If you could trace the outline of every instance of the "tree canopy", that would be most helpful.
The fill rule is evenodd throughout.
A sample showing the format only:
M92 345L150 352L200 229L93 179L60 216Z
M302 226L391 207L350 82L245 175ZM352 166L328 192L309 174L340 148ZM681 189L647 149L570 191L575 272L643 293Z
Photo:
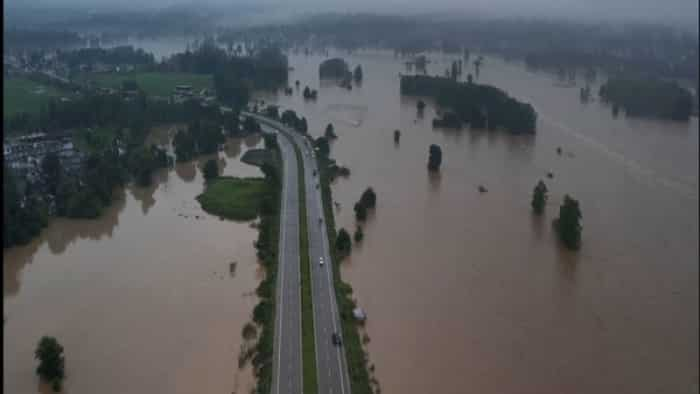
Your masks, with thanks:
M442 160L442 153L441 148L437 145L431 144L429 148L428 169L431 171L438 171L440 167Z
M64 349L54 337L49 337L45 336L41 338L35 351L35 357L40 363L36 370L36 372L43 380L51 385L54 391L60 391L62 386L63 379L65 378L65 361L63 353Z
M581 232L582 227L580 223L582 216L578 201L565 194L563 205L560 207L559 216L555 222L555 226L560 239L566 247L573 250L577 250L580 246Z
M547 198L547 187L541 179L535 187L533 193L531 204L533 211L537 214L543 214Z

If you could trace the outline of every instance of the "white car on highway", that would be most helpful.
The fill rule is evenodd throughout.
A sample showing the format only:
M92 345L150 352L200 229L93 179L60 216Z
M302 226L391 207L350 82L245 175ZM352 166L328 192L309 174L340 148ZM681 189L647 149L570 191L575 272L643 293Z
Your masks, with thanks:
M320 256L319 261L320 266L323 266L324 262L323 257L321 257Z

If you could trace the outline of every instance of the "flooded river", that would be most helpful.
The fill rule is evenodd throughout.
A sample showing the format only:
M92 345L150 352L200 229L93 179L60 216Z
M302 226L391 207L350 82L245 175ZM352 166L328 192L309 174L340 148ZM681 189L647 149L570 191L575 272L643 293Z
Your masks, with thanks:
M340 138L332 145L332 155L353 172L333 185L333 196L341 205L336 214L338 226L355 229L352 207L368 185L377 190L377 207L364 226L365 238L344 263L343 273L368 316L369 354L384 393L405 394L446 393L698 393L698 118L687 124L613 117L609 109L597 102L580 104L578 88L558 87L550 74L528 72L523 65L486 56L477 82L490 83L534 105L539 115L536 136L516 136L477 130L445 131L430 128L435 109L430 102L422 118L416 115L416 99L399 95L399 74L407 69L389 52L365 52L346 57L352 67L362 64L365 82L351 91L318 82L319 57L290 55L291 81L299 79L302 87L291 96L259 95L306 115L311 135L318 136L330 121ZM260 279L252 245L257 233L246 224L220 221L201 211L193 198L202 191L202 178L196 161L159 173L157 183L148 189L129 188L101 220L92 221L55 220L32 244L4 253L5 356L4 387L8 392L27 393L37 391L33 350L41 335L55 335L66 348L68 392L246 393L253 383L249 372L236 370L241 328L257 300L250 295ZM583 217L582 249L576 254L560 248L550 225L565 194L580 200ZM221 154L226 174L255 175L260 171L239 162L238 156L257 141L238 141ZM545 216L534 218L529 203L534 186L540 178L547 184L550 196ZM434 142L443 148L443 163L439 176L427 175L428 146ZM432 55L428 73L442 75L452 56ZM304 102L299 91L306 85L320 90L318 102ZM235 277L229 277L228 262L239 261ZM393 129L403 132L399 145L392 142ZM480 195L478 185L489 190Z
M89 393L248 393L254 384L251 370L238 371L237 359L241 342L241 330L257 301L254 291L260 279L253 243L258 233L249 224L224 221L203 212L194 198L203 191L203 178L200 170L208 156L156 173L153 186L146 188L130 187L120 193L120 198L97 220L55 220L30 244L4 252L4 391L10 393L33 393L40 390L33 353L39 338L44 335L55 336L65 348L66 370L65 392L74 394ZM219 153L224 175L263 176L258 168L240 163L240 155L251 147L260 146L260 137L245 139L230 139L224 152ZM237 262L235 273L231 275L229 262ZM155 141L168 141L162 136Z
M320 57L290 56L291 80L320 90L318 102L304 102L298 90L291 97L266 94L259 97L296 110L308 118L310 134L318 136L330 121L339 137L332 145L332 156L351 169L352 175L333 184L333 197L342 205L336 213L338 225L352 230L356 227L352 207L368 185L377 191L377 209L364 226L365 238L344 263L343 276L352 284L358 301L368 314L369 354L384 393L698 393L698 118L687 124L613 117L610 109L597 102L580 103L578 88L557 87L552 75L527 71L523 65L486 56L477 82L489 83L533 104L539 114L535 136L512 136L502 132L432 130L434 107L430 102L422 119L416 115L416 98L399 96L399 73L407 72L401 61L388 52L365 52L344 56L352 67L362 64L365 82L349 91L317 81ZM582 249L576 254L560 248L550 225L566 193L580 201L583 217ZM544 217L534 218L530 206L533 187L540 178L547 184L550 197ZM443 147L443 163L439 176L427 175L428 145L434 143ZM453 57L433 54L427 72L442 75ZM393 129L402 130L400 144L393 144ZM484 185L489 191L480 195L478 185Z

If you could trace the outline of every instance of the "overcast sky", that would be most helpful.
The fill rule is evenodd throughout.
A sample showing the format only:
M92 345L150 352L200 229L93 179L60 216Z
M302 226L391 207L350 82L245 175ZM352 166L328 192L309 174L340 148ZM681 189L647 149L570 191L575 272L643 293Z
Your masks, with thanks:
M561 17L576 19L597 20L624 19L663 22L667 24L681 23L698 26L698 0L428 0L349 0L258 0L175 0L121 0L117 2L110 0L5 0L5 5L11 4L60 6L65 5L81 5L94 9L112 8L116 5L132 8L140 8L147 4L151 7L164 7L180 4L243 5L272 5L279 4L279 8L292 8L297 11L343 11L356 12L360 11L390 13L443 12L451 12L458 11L483 14L488 16Z

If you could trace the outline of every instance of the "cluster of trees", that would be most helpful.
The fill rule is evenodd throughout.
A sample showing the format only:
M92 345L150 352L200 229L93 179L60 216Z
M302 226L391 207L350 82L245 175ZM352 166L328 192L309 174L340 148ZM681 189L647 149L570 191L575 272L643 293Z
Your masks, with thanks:
M323 136L317 138L314 142L314 147L317 148L319 155L326 158L329 156L330 150L330 146L327 138Z
M42 380L50 384L53 391L57 392L61 391L63 381L65 377L65 366L64 349L54 337L49 337L45 336L41 338L35 351L35 358L39 360L39 365L36 370L36 372Z
M429 147L428 170L431 171L438 171L440 168L442 160L442 152L439 146L435 144L431 144Z
M65 63L71 68L75 68L82 64L90 66L100 63L111 65L118 65L127 64L145 66L154 66L156 62L153 54L145 51L140 48L136 49L129 45L125 46L119 46L107 49L99 48L83 48L71 51L59 51L57 55L58 60Z
M350 74L349 67L347 63L344 59L340 58L332 58L322 62L319 66L319 75L321 79L344 79Z
M376 194L373 189L370 187L365 190L361 196L360 200L354 205L354 210L357 221L364 221L366 218L368 209L373 209L376 205Z
M693 105L693 98L692 93L673 82L651 79L612 78L600 87L599 94L602 99L620 107L624 109L627 115L634 116L646 116L683 121L688 121Z
M13 171L5 165L3 172L3 203L4 207L3 218L3 244L5 248L26 243L39 233L41 229L47 225L48 221L48 208L44 201L31 193L27 193L20 189L19 181Z
M553 224L559 238L566 247L572 250L577 250L580 246L582 228L580 221L582 218L579 202L565 194L563 203L560 208L558 218L554 220ZM541 215L544 213L546 202L548 198L547 194L548 190L544 183L541 179L536 185L534 189L531 204L533 211L536 215Z
M295 111L291 110L285 110L280 117L280 121L285 124L293 128L297 131L301 133L307 133L308 129L307 121L305 117L298 117Z
M218 151L220 146L225 142L225 137L218 123L209 120L199 119L190 123L186 129L178 130L173 139L173 144L176 156L176 160L179 162L187 161L193 159L196 155L214 153Z
M209 181L219 176L219 168L216 160L214 159L210 159L205 163L202 173L203 171L203 176L206 181Z
M491 86L472 83L461 83L448 78L417 75L413 76L403 75L401 79L401 93L407 95L420 95L434 97L441 106L451 108L460 123L469 123L472 128L487 128L491 130L501 127L513 133L535 132L536 113L530 104L523 103L509 96L501 90ZM449 126L456 122L454 118L449 121Z
M217 77L222 80L238 80L240 84L256 89L272 89L282 86L287 86L288 74L288 60L278 47L265 47L255 50L250 56L236 56L228 54L225 50L218 47L212 38L205 40L196 50L175 54L161 64L162 69L167 70L205 74L213 74L215 78L215 89L219 90L216 81Z
M306 86L303 91L303 98L307 100L316 100L317 98L317 94L318 94L317 90L313 89L313 90Z

